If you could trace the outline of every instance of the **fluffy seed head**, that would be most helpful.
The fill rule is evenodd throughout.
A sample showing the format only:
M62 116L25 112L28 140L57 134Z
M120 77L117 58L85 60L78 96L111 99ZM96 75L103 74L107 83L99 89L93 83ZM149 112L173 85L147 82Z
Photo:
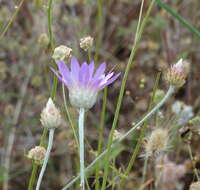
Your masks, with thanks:
M200 190L200 182L195 182L190 185L190 189L188 190Z
M171 66L168 70L165 75L165 79L169 84L174 86L179 87L183 86L185 82L187 74L186 67L186 63L188 63L182 60L184 59L180 59L177 63Z
M159 129L155 129L148 138L147 141L147 143L145 145L145 153L149 156L151 156L155 154L158 154L166 150L168 145L168 131L166 129L158 128Z
M59 46L54 49L54 52L52 58L56 61L61 61L59 60L63 61L66 61L71 58L72 54L72 49L66 46L62 45Z
M57 128L61 123L61 116L60 112L56 107L53 102L51 98L50 97L46 105L41 114L41 118L40 120L44 128L45 127L46 127L50 129L51 128Z
M41 164L42 164L46 153L46 149L44 147L40 146L36 146L36 147L31 149L28 153L28 156L27 157L32 160L36 162L34 163Z
M81 48L86 51L88 51L90 47L91 48L93 45L93 38L90 36L86 36L88 37L81 38L80 41L80 48Z

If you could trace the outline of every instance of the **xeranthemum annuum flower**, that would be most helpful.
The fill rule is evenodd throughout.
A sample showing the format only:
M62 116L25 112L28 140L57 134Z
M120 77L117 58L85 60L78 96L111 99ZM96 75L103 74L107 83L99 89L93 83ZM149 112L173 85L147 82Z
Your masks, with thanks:
M72 57L71 60L71 68L69 69L66 64L62 61L58 61L57 64L59 70L59 74L52 69L61 82L63 82L67 87L69 91L69 96L71 104L75 107L80 108L90 109L95 103L97 98L98 92L107 86L112 83L119 77L120 73L114 75L114 72L111 71L106 74L105 73L106 67L106 63L104 62L100 64L95 73L95 69L94 62L89 63L85 62L80 65L76 57Z

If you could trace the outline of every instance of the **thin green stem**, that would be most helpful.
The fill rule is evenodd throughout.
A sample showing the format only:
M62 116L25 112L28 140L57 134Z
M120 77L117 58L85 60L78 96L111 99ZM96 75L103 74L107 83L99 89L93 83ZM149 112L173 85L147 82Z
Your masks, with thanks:
M9 28L12 24L20 10L22 6L25 1L26 0L21 0L19 4L20 5L15 6L17 7L15 12L14 13L5 27L0 35L0 41L2 39L8 30Z
M40 187L44 173L46 169L46 168L49 158L53 144L53 140L55 128L51 128L53 129L50 129L49 134L49 138L47 150L45 156L41 170L39 176L36 187L36 190L39 190L40 188Z
M147 114L133 127L126 133L116 141L116 142L112 144L111 149L113 149L115 147L125 139L139 127L155 113L160 109L160 108L168 99L174 92L175 91L175 87L174 86L170 86L167 92L161 101ZM89 172L97 162L102 160L102 158L106 155L108 155L108 149L106 149L86 168L85 169L85 173ZM62 190L66 190L70 188L80 177L80 175L77 176L77 177L70 181L67 185L62 188Z
M139 41L140 40L145 26L148 20L148 18L153 7L154 3L155 0L152 0L152 1L142 22L140 28L140 20L137 28L139 28L137 33L136 34L135 38L131 52L126 68L122 81L122 83L116 109L112 126L111 131L109 137L108 144L107 149L108 147L108 153L106 156L105 167L104 171L103 182L101 190L104 190L106 186L107 176L108 178L109 164L109 154L110 154L113 137L114 131L116 127L122 102L124 94L126 83L130 69L133 64L133 59L137 50L137 46ZM142 9L142 6L141 7Z
M80 108L79 113L79 144L80 146L79 150L80 154L80 177L81 175L80 185L82 190L85 190L85 178L84 163L84 115L85 111L84 108Z
M71 128L72 128L75 139L77 146L78 148L79 146L79 144L77 135L75 127L71 117L70 113L68 109L67 102L66 101L65 88L64 84L62 84L62 88L63 94L64 104L67 115L67 117L70 123Z
M104 89L103 102L101 116L99 131L98 149L97 156L99 156L101 152L102 145L103 139L103 131L105 120L106 105L107 103L107 88ZM99 169L100 167L99 162L96 167L95 182L96 182L95 185L95 190L99 190Z
M55 49L54 48L53 38L52 31L52 4L53 0L49 0L48 3L47 16L48 14L48 33L50 44L51 50Z
M33 163L33 166L31 176L29 181L28 190L33 190L33 186L36 179L37 172L38 168L38 165Z
M171 9L171 7L170 7L166 4L160 0L156 0L156 3L162 8L168 12L171 16L177 20L182 24L184 25L193 33L199 38L200 38L200 31L197 30L193 25L189 23L182 17L176 12Z
M96 47L95 50L96 48L95 54L95 58L94 56L95 63L98 59L99 53L99 49L101 44L102 34L102 29L101 31L102 25L102 8L103 0L98 0L98 7L97 12L98 10L97 15L96 21L97 23L97 31L96 29L97 33Z

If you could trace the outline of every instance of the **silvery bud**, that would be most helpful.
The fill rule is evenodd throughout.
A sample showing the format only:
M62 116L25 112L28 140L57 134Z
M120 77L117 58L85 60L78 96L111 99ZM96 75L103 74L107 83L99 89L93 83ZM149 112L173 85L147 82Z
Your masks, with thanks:
M45 127L46 127L50 129L51 128L57 128L61 123L61 116L60 112L56 107L53 102L51 98L50 97L46 105L46 106L43 110L41 114L41 118L40 120L44 128Z
M59 46L54 49L54 54L53 52L52 58L56 61L66 61L72 57L72 49L66 46L62 45Z
M80 48L81 48L86 51L88 51L90 47L91 48L93 45L93 38L90 36L86 36L88 37L81 38L80 41Z
M36 146L36 147L31 149L28 153L27 157L32 160L36 163L38 164L42 164L46 153L46 149L44 147L40 146Z

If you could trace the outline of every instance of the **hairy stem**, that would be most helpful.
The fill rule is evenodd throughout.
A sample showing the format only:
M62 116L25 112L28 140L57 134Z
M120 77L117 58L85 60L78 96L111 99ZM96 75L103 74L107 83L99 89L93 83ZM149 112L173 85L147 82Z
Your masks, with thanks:
M84 190L85 188L84 177L85 179L84 164L84 115L85 111L84 108L80 108L79 113L79 140L80 150L79 148L80 156L80 174L81 178L80 183L81 189Z
M41 170L39 176L36 187L36 190L39 190L40 188L40 184L41 186L42 179L44 175L44 173L46 169L46 168L49 158L53 144L53 140L54 134L55 129L53 127L51 130L50 128L49 134L49 138L47 150L45 156Z

